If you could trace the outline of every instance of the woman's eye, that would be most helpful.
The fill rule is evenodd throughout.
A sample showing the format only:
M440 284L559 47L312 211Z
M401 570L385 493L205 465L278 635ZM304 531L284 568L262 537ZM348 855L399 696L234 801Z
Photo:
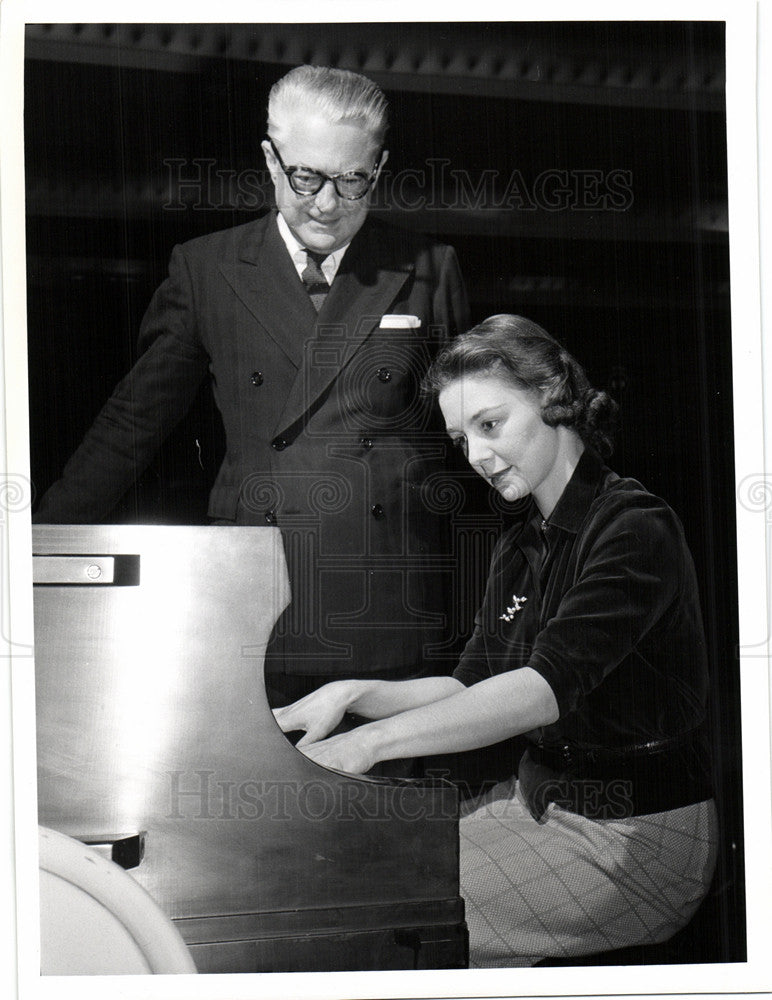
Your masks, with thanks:
M487 432L493 429L497 424L499 420L494 419L482 421L481 426L483 430Z
M460 450L466 455L466 437L460 437L452 438L451 440L454 447Z

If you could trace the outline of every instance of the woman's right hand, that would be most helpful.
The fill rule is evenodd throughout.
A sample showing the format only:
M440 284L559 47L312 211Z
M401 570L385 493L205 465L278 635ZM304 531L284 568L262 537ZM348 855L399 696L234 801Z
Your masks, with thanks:
M351 682L343 681L333 681L287 706L273 710L274 717L283 732L304 731L305 735L296 743L297 747L322 740L338 726L352 701Z

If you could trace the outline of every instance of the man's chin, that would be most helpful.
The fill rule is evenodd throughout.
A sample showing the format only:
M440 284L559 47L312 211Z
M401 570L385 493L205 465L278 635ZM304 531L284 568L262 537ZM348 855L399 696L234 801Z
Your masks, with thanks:
M336 240L332 238L327 239L313 238L307 238L301 241L305 248L316 253L330 254L343 245L344 241Z
M353 231L349 228L343 231L337 226L329 226L318 223L305 224L298 238L306 248L315 252L329 254L350 242L360 227L356 227Z

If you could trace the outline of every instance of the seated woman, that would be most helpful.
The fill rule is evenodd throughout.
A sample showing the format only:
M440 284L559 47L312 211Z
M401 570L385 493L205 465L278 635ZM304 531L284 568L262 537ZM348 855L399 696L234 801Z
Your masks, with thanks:
M545 957L565 957L666 940L689 921L709 886L716 858L717 823L703 731L707 680L705 647L694 568L679 521L670 508L633 479L621 478L605 466L617 404L591 387L580 365L540 327L518 316L492 317L446 347L427 375L427 388L436 394L449 432L475 470L510 502L531 495L528 518L505 533L494 551L486 593L472 636L453 675L399 682L339 680L274 713L283 731L305 730L297 746L322 765L361 774L381 760L474 749L523 733L529 742L514 777L464 805L460 828L461 891L466 900L471 967L527 966ZM352 731L327 738L348 710L373 720Z

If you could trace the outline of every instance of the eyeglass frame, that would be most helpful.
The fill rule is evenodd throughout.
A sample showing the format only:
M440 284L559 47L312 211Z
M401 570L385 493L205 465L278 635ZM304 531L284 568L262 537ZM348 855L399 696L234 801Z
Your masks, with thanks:
M371 189L376 180L383 155L383 146L379 151L372 172L368 175L359 171L351 171L333 175L329 175L319 170L301 165L286 166L271 137L266 136L271 149L288 181L293 192L300 197L315 197L322 189L327 181L331 181L338 197L348 201L358 201L365 197ZM312 192L298 191L294 185L293 173L298 170L305 170L319 177L321 181L318 188ZM354 176L367 180L367 186L361 195L352 196L344 194L339 190L337 183L339 179Z

